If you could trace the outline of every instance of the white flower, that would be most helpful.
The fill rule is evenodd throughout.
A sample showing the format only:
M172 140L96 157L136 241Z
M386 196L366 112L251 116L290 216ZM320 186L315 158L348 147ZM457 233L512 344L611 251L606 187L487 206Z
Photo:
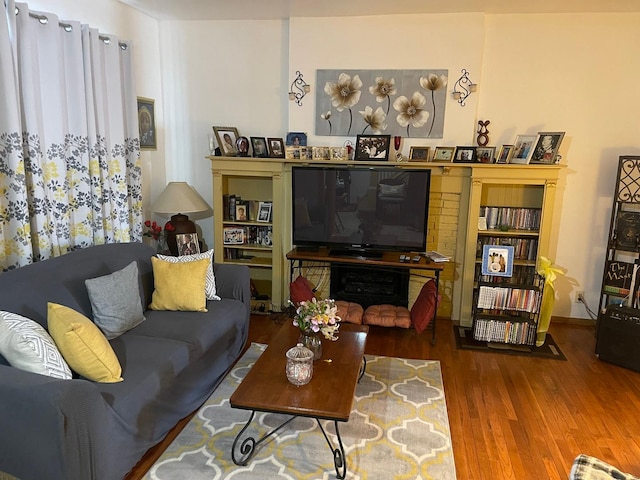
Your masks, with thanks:
M423 109L426 103L426 98L416 90L410 99L404 96L401 96L396 99L393 104L394 109L399 112L396 118L399 125L403 127L408 127L410 123L413 127L418 128L425 124L429 116L429 113Z
M340 73L337 83L331 82L326 82L324 89L324 91L327 95L331 96L332 104L338 111L342 112L344 109L353 107L359 101L361 94L362 82L357 74L353 78L345 73Z
M364 110L359 112L362 116L364 120L375 134L380 134L382 130L387 130L387 124L385 123L386 115L381 107L378 107L374 112L371 106L366 106Z

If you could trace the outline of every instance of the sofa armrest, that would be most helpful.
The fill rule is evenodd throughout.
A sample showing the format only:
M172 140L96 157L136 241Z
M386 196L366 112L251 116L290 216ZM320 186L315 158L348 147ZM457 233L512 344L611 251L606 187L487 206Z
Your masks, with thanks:
M222 298L230 298L239 300L245 304L247 311L247 318L249 317L251 309L250 272L249 267L242 265L238 265L218 263L214 263L214 270L217 294Z
M62 380L20 370L14 367L0 365L0 394L3 404L0 414L0 470L21 478L48 478L52 479L75 478L93 478L87 458L91 458L97 463L92 466L100 468L94 451L107 447L111 432L105 431L103 419L115 415L92 383L81 379Z

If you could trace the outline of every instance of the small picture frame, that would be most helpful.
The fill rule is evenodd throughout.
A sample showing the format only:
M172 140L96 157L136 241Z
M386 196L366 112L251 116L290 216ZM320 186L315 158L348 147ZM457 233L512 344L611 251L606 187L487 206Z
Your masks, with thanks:
M285 158L290 159L301 159L301 147L293 146L286 146L285 149Z
M455 156L453 162L456 163L476 163L477 159L476 158L476 147L472 146L457 146Z
M513 148L513 145L502 145L496 158L496 163L499 164L507 164L509 161L510 154Z
M176 234L176 241L178 252L178 256L191 255L200 253L200 251L197 233L187 233L185 234Z
M315 160L329 160L330 158L330 147L314 147L316 146L312 147L312 159Z
M435 150L433 160L435 162L452 162L453 160L456 148L454 147L450 147L438 146Z
M518 164L529 164L534 151L534 147L536 144L538 139L538 135L518 135L515 142L509 158L509 163Z
M285 147L284 142L282 138L268 138L267 143L268 141L268 147L269 157L274 158L285 158Z
M343 160L348 160L348 156L347 149L346 147L331 147L329 148L330 154L330 160L340 161Z
M225 227L223 231L223 244L228 245L240 245L245 243L245 229L238 227Z
M157 145L155 123L155 103L153 99L141 97L137 97L137 107L139 128L140 150L157 150Z
M267 145L265 137L250 137L252 148L253 153L253 157L263 158L269 156Z
M258 209L257 222L269 223L271 220L272 202L268 202L260 201Z
M430 147L428 146L410 146L409 161L424 162L429 162Z
M538 140L533 151L530 162L535 163L552 164L557 163L556 161L557 153L565 133L566 132L538 132Z
M374 160L387 161L389 157L390 135L358 135L357 137L355 155L355 160Z
M492 245L484 245L483 248L482 265L481 269L482 275L506 277L511 277L513 274L514 246Z
M235 220L238 221L248 221L249 217L248 212L248 205L247 205L243 203L237 203L236 206L236 211Z
M476 157L478 162L488 164L495 162L495 153L496 147L476 147Z
M237 156L237 149L236 144L239 136L237 128L233 127L222 127L212 126L213 130L222 156Z
M286 139L286 146L291 146L296 147L307 146L307 134L303 132L288 132Z

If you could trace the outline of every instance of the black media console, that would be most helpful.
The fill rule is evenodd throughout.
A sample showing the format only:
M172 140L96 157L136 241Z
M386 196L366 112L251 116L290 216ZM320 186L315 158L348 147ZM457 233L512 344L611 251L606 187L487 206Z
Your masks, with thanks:
M374 266L332 263L331 270L330 294L334 300L343 300L358 303L365 309L370 305L387 304L408 307L409 279L409 269L386 266Z

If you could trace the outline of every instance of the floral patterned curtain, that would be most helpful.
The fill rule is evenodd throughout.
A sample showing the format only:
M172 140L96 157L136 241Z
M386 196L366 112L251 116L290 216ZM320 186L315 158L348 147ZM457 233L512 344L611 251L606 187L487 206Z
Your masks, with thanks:
M115 36L101 35L97 30L73 21L60 21L54 14L29 11L28 5L7 0L3 18L0 22L0 94L6 107L0 109L0 267L6 270L96 244L141 240L142 216L141 177L136 103L131 62L131 48L119 42Z

